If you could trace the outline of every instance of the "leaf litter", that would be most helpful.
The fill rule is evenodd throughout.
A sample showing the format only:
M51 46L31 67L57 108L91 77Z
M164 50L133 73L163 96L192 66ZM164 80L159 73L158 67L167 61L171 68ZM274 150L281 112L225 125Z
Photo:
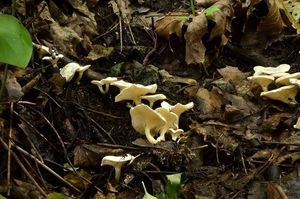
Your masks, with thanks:
M7 83L5 97L1 102L0 127L1 174L0 194L18 198L39 198L60 193L67 198L154 198L165 197L169 190L168 176L181 173L181 181L173 190L175 198L297 198L299 191L298 167L299 157L299 130L294 127L299 116L298 95L294 98L297 103L290 105L260 96L263 88L246 78L252 75L257 62L266 63L265 67L276 67L275 62L290 64L292 72L298 72L299 47L296 22L286 12L287 18L282 17L282 5L291 10L286 1L250 1L245 2L223 0L205 1L196 1L196 16L191 15L191 7L179 1L154 3L146 1L72 1L73 14L63 11L64 3L56 1L41 2L30 8L30 3L17 11L27 25L35 43L47 47L48 51L41 54L35 47L31 64L21 72L12 69ZM183 113L178 124L184 132L175 142L167 133L165 140L153 145L146 140L145 136L137 133L132 127L129 110L134 104L129 101L113 102L120 90L112 86L105 95L100 93L98 88L91 84L91 80L100 80L106 77L115 77L129 83L148 85L157 84L159 93L164 94L171 104L194 102L193 109ZM101 166L101 160L106 156L125 157L126 153L136 157L131 163L123 167L119 184L114 179L114 169L108 166ZM60 69L70 63L91 65L77 85L75 80L68 82L60 75ZM141 23L131 24L140 17L154 22L145 28ZM59 54L64 55L54 63L41 59L45 56L54 58ZM13 165L7 161L7 150L12 152ZM6 186L7 172L11 175L11 188ZM1 7L10 8L10 4L1 1ZM276 89L277 84L269 84L269 90ZM154 102L154 109L160 107L160 102ZM53 2L57 9L52 9Z

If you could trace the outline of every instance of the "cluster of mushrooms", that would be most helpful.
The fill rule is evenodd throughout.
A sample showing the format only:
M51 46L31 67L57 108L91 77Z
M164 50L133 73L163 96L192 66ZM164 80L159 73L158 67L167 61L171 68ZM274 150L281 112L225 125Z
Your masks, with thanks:
M252 81L260 85L262 89L261 96L274 100L280 101L289 105L293 106L298 104L295 98L300 88L300 72L293 73L291 74L287 72L290 70L290 65L286 64L282 64L276 67L272 67L254 66L254 72L253 76L248 77L248 80ZM293 127L300 130L300 116L297 122ZM274 85L277 87L275 89L269 90L269 86Z
M154 109L152 108L154 103L159 100L166 100L166 96L162 94L155 94L157 88L157 84L154 84L146 86L139 84L135 84L120 80L114 77L108 77L99 81L97 80L92 80L91 83L97 85L101 93L105 94L109 91L109 85L117 87L120 89L120 93L115 97L115 102L119 102L125 100L132 100L135 106L131 106L130 110L131 122L134 129L138 132L145 135L150 144L156 144L161 141L165 141L165 134L169 133L174 141L176 141L180 135L185 132L179 128L179 118L182 113L194 107L193 101L184 105L180 103L171 106L168 102L164 101L161 103L161 107ZM142 103L142 100L148 101L149 105ZM153 138L156 134L160 134L157 138Z
M131 122L134 129L138 132L145 135L150 144L155 144L165 140L166 132L171 135L172 140L176 141L184 133L183 129L179 129L179 118L182 113L194 107L193 101L184 105L179 103L172 105L165 101L161 102L161 107L154 109L152 108L155 102L159 100L167 100L166 96L162 94L155 94L157 88L157 84L154 84L146 86L139 84L135 84L120 80L114 77L108 77L101 80L92 80L91 83L98 86L100 92L104 94L108 93L110 85L120 88L120 93L115 98L115 102L119 102L125 100L132 100L134 104L130 109ZM104 156L101 162L101 166L110 165L115 168L115 179L118 183L121 173L121 168L125 165L131 164L137 156L133 156L130 154L126 154L122 156ZM60 68L60 75L65 78L66 82L71 82L76 73L78 73L77 78L74 82L79 83L83 74L91 65L81 66L77 63L73 62L65 65L64 67ZM43 45L33 44L38 50L39 55L44 60L50 62L52 66L57 67L58 61L64 57L63 55L55 52ZM143 100L148 101L149 105L142 103ZM158 134L157 138L154 137Z

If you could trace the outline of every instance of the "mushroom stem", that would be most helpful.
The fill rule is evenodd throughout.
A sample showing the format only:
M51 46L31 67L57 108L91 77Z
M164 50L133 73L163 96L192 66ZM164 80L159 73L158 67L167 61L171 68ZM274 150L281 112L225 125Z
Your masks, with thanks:
M121 174L121 166L116 166L115 169L115 178L116 182L119 182Z
M145 131L145 135L148 141L152 144L157 144L158 142L158 140L157 140L152 136L149 128L146 128Z
M105 94L106 93L106 89L105 91L102 86L99 86L99 89L102 94Z
M108 93L109 89L110 84L109 86L109 84L105 84L105 89L104 90L105 94Z

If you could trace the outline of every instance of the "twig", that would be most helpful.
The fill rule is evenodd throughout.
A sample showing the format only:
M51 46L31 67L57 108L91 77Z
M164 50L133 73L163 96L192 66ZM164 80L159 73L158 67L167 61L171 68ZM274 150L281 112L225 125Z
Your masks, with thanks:
M12 126L13 120L13 106L14 108L13 104L15 103L11 102L10 107L10 118L9 127L8 144L8 151L7 168L7 184L8 188L7 193L8 198L10 196L11 186L11 151L12 135L12 128L13 124Z

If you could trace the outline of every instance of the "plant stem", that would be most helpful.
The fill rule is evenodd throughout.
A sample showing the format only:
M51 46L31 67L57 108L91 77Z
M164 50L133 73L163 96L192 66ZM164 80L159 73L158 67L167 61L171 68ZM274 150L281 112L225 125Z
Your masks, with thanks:
M4 90L6 83L8 72L8 64L5 64L5 67L3 73L3 77L1 82L0 93L0 100L1 100Z
M194 0L190 0L190 4L192 4L190 6L192 11L192 15L195 16L195 11Z
M11 4L12 9L11 7L12 11L12 15L15 16L16 8L16 0L12 0L12 6Z

